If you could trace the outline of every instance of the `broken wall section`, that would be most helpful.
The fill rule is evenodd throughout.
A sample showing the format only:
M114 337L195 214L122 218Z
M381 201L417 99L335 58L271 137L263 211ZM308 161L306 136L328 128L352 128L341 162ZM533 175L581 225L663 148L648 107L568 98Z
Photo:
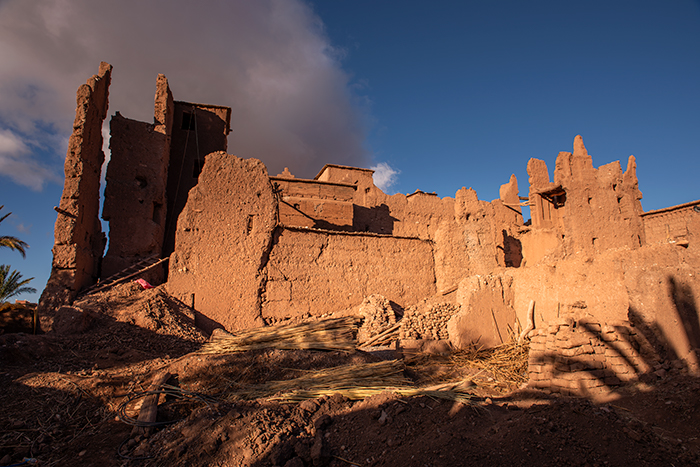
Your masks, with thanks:
M647 363L654 360L653 350L643 335L639 334L629 321L623 321L608 323L585 320L577 322L570 318L561 318L550 322L547 326L534 331L531 339L528 370L529 374L529 386L554 393L597 398L607 395L610 390L623 384L638 380L642 375L649 374L655 369Z
M265 281L264 267L267 263L276 222L277 202L266 168L261 161L253 159L244 160L222 152L208 154L197 185L191 189L187 202L178 220L175 249L170 258L168 286L169 293L197 310L195 317L198 326L210 332L218 326L232 331L263 325L261 305L261 296Z
M101 168L104 161L102 130L102 124L107 115L112 65L101 61L99 72L78 89L76 115L65 161L65 181L54 232L55 238L53 253L52 271L39 303L40 311L70 303L80 290L94 284L99 275L100 264L105 244L105 239L99 219L99 199Z
M561 152L557 158L553 181L551 183L545 162L532 158L528 163L528 173L530 177L530 201L532 224L532 233L524 240L526 262L533 265L547 255L557 260L573 254L592 256L608 250L621 248L634 249L645 244L645 234L641 216L642 212L641 201L642 195L638 188L635 158L630 156L627 169L623 174L619 161L595 169L581 137L576 135L573 153Z
M110 138L111 159L108 165L106 176L105 198L102 216L104 220L109 222L109 249L103 261L101 278L106 278L150 256L161 256L166 225L166 190L174 109L173 99L166 77L162 74L157 77L154 119L153 124L132 120L124 117L118 112L112 118L110 124ZM147 280L156 283L162 282L164 278L163 268L154 268L148 272Z

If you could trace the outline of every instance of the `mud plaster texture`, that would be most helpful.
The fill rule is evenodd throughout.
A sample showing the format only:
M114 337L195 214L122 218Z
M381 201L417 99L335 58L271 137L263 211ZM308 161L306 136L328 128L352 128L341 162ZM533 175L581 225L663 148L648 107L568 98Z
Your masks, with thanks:
M198 185L191 190L184 210L178 221L175 251L171 256L168 289L171 294L185 303L192 304L197 311L197 325L210 331L217 327L229 329L241 329L262 325L261 294L264 284L264 269L268 259L276 223L277 203L265 166L260 161L240 159L222 152L208 154Z
M99 275L99 267L106 241L98 216L101 169L105 157L103 151L102 124L107 115L108 105L108 91L113 67L107 63L101 62L99 72L78 89L76 99L76 115L73 125L73 131L69 139L67 155L64 166L65 178L63 193L57 210L58 214L54 232L55 238L51 274L39 302L40 311L70 303L80 290L94 283Z

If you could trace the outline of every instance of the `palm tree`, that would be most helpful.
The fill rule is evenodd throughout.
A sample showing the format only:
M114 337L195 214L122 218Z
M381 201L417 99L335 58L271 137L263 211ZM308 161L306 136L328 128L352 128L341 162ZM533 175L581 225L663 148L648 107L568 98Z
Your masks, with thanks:
M36 289L26 286L30 281L34 279L33 277L28 279L22 280L22 276L19 272L14 270L10 272L10 265L0 265L0 303L4 302L11 297L24 293L36 293Z
M7 247L19 251L23 257L26 257L26 249L28 246L25 242L15 237L9 236L0 236L0 247ZM0 218L0 223L12 214L13 213L9 213L4 216ZM0 206L1 211L4 205Z

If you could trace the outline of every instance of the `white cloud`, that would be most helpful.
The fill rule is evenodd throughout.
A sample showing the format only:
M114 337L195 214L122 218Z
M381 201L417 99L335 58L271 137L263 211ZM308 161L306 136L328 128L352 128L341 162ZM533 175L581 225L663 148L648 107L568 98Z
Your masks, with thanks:
M229 151L241 157L260 157L274 174L286 166L301 176L313 176L324 163L365 166L369 157L363 146L367 118L356 104L361 100L338 60L343 53L331 47L320 20L303 0L244 0L198 3L185 0L33 0L7 0L0 2L0 120L0 127L50 149L62 159L65 154L65 141L72 128L76 88L97 71L100 60L114 65L110 90L110 116L117 110L127 117L151 122L156 74L165 73L177 100L232 106L232 133L229 138ZM32 155L25 163L45 170L36 172L33 181L11 175L19 161L3 156L0 173L38 188L58 171L59 164L31 146Z
M48 180L59 181L59 177L50 169L45 167L34 158L30 147L21 137L10 130L6 130L0 129L0 174L10 178L16 183L27 187L36 191L40 191Z
M386 192L397 182L397 177L400 171L391 167L387 162L381 162L370 168L374 171L373 178L374 184L383 191Z

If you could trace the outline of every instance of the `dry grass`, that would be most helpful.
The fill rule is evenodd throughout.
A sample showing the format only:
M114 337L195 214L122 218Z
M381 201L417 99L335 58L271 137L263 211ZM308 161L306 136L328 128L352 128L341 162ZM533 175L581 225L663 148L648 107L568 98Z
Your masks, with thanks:
M309 371L303 376L289 380L279 381L274 381L248 388L243 387L229 394L231 398L253 399L258 398L273 398L279 400L300 400L317 397L328 394L343 393L352 394L363 388L378 388L380 392L389 388L411 385L411 381L403 376L404 367L402 362L396 360L365 364L353 364L317 370Z
M354 400L362 399L389 390L405 397L425 396L469 403L475 397L468 390L471 383L467 384L458 378L443 377L430 381L430 386L418 387L404 375L405 366L402 361L394 360L367 364L355 364L310 371L298 378L281 381L273 381L258 385L229 385L221 390L228 399L265 399L292 402L338 394ZM205 344L199 352L206 354L222 354L261 349L280 349L285 350L304 349L352 351L356 345L355 338L360 319L355 317L346 317L292 325L272 326L243 331L233 334L222 334ZM474 369L478 372L470 378L481 386L491 386L504 388L518 386L527 380L528 348L513 341L490 349L475 347L447 356L439 357L419 355L405 361L417 374L435 364L435 358L441 360L441 364L455 369L452 374L458 374L464 369ZM394 329L388 328L380 340L393 334Z
M298 378L282 381L274 381L252 387L240 387L226 394L227 399L254 399L263 398L286 402L295 402L338 394L352 400L360 400L387 391L393 392L406 397L425 396L469 403L473 396L457 383L451 383L422 388L413 386L412 381L404 376L404 364L397 360L373 363L347 365L307 372L307 374Z
M493 348L487 349L473 348L462 352L456 353L451 356L451 363L457 366L469 368L475 368L491 374L495 382L499 384L514 385L519 385L527 381L528 357L528 347L512 341Z
M352 351L356 346L355 338L360 319L355 317L343 317L293 325L284 325L264 327L246 330L231 334L221 334L203 345L199 352L203 354L222 354L262 349L276 349L287 350L304 349Z
M465 378L465 374L471 374L467 378L479 386L497 388L501 391L516 388L527 381L528 355L528 347L511 341L496 347L487 349L475 346L449 355L416 354L406 359L407 367L413 371L418 379L423 381L423 384L450 381L461 381Z

